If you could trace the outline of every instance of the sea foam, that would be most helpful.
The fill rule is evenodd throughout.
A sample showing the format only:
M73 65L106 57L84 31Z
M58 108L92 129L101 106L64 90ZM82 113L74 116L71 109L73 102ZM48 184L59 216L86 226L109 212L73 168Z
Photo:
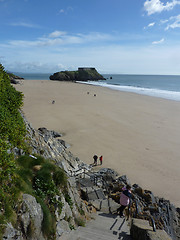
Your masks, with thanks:
M180 101L180 92L164 90L159 89L147 88L138 87L130 86L115 85L109 84L102 82L97 82L93 81L83 82L77 81L80 83L81 83L98 86L109 88L115 90L128 92L132 92L137 94L146 95L154 97L162 98L176 101Z

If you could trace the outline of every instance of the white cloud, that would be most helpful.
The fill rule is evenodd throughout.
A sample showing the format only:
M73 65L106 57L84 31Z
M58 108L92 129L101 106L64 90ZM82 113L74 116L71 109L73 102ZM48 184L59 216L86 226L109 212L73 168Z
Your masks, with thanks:
M169 20L165 19L167 20L160 20L160 23L163 24L167 23Z
M16 22L8 24L12 26L17 26L31 28L40 28L40 26L35 24L28 23L24 22Z
M171 2L168 2L165 4L159 0L146 0L144 4L144 8L147 12L149 16L150 15L156 13L161 13L161 12L166 10L167 11L172 10L176 5L180 5L180 1L176 0L172 0Z
M52 73L56 70L55 69L63 70L64 69L64 65L60 64L52 64L48 62L45 62L41 60L40 61L34 60L36 61L32 61L26 62L28 61L23 61L19 60L21 61L15 61L8 64L7 65L8 70L16 72L16 71L21 72L27 72L25 73L34 72L35 72Z
M64 13L66 11L64 9L60 9L59 12L60 13Z
M55 31L49 34L50 39L51 38L55 38L66 35L67 33L63 31Z
M141 74L180 74L179 62L180 62L180 45L167 46L163 45L157 48L153 46L145 47L140 46L138 47L126 47L112 44L114 45L95 47L88 47L82 48L81 46L67 49L63 52L52 51L52 52L38 48L35 55L33 51L27 51L19 47L17 51L16 58L12 58L12 51L5 49L6 61L4 60L3 64L9 71L16 72L42 72L51 73L65 69L74 70L81 66L94 66L102 73L118 73Z
M151 22L153 23L147 24L149 25L143 28L146 29L154 26L155 24L155 22Z
M67 14L68 12L72 12L74 9L70 6L65 9L61 9L59 10L59 14Z
M170 28L174 29L175 28L179 28L180 26L180 15L176 15L178 16L174 16L169 18L169 23L166 28L164 29L167 30ZM172 20L172 23L170 23L171 22Z
M150 27L151 27L155 25L155 22L151 23L147 26Z
M16 46L27 47L37 47L50 46L54 46L78 44L84 44L97 41L110 41L114 39L112 35L102 33L98 33L80 34L76 34L72 35L68 34L65 32L57 31L53 31L55 32L50 33L48 37L42 37L35 40L30 41L24 40L12 40L5 44L3 44L3 46L18 47Z
M109 34L94 32L92 32L86 35L87 34L77 34L77 36L79 36L81 38L85 41L91 42L92 41L98 41L111 40L115 38L111 35Z
M67 67L62 64L63 63L58 63L57 66L59 69L65 69Z
M160 39L162 40L157 41L153 41L152 44L162 44L164 42L164 38Z

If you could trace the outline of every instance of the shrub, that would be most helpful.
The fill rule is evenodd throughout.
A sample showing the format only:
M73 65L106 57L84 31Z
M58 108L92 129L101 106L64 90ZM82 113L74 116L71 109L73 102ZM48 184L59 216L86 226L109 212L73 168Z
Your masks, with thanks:
M66 186L67 182L67 177L64 171L64 170L59 168L59 169L56 170L53 175L53 179L57 187L58 186Z
M18 165L18 169L17 173L21 179L18 183L18 187L24 192L28 193L34 196L41 205L43 212L43 222L42 227L43 233L47 236L54 236L55 228L55 217L54 213L56 207L60 214L64 203L56 196L60 196L59 185L64 188L63 182L67 186L67 179L64 174L64 171L56 166L49 160L47 160L40 156L36 156L37 160L28 156L20 156L16 161ZM32 171L35 165L41 165L40 170L36 171ZM50 239L52 238L47 238Z
M75 223L79 226L85 227L85 221L81 218L75 218Z
M11 150L15 147L23 148L25 144L24 145L24 141L26 133L26 129L23 120L19 111L23 103L23 94L15 90L15 88L10 84L10 80L2 65L0 63L0 182L1 186L0 193L0 208L5 209L1 217L1 221L5 221L10 218L10 217L13 212L13 207L17 198L19 192L16 187L15 184L18 178L16 174L16 164Z
M71 198L68 193L69 192L65 192L65 196L64 194L66 202L67 202L72 210L73 207L73 203Z

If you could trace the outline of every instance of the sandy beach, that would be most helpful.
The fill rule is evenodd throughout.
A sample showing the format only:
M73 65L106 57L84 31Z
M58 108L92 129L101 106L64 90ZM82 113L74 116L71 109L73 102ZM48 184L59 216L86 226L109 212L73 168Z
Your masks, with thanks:
M108 167L113 169L122 175L126 174L132 183L136 183L145 189L151 190L155 195L168 199L179 208L180 206L180 193L179 189L180 183L180 102L173 101L130 93L127 93L84 84L53 81L29 80L24 80L21 84L15 85L16 89L24 93L24 105L23 110L27 119L34 128L45 127L50 130L54 130L64 134L62 138L71 145L70 151L77 156L83 161L89 164L93 162L93 154L103 155L103 165L100 167ZM56 104L51 104L54 99Z

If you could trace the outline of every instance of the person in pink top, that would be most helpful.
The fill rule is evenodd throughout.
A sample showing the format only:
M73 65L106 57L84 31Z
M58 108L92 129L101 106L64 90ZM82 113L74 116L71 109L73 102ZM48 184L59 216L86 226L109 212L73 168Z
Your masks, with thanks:
M127 206L129 205L131 197L132 197L131 192L131 187L132 186L128 185L127 186L122 188L122 192L120 196L120 203L121 205L119 209L118 210L120 214L121 217L125 216L123 214L123 212L126 207Z

